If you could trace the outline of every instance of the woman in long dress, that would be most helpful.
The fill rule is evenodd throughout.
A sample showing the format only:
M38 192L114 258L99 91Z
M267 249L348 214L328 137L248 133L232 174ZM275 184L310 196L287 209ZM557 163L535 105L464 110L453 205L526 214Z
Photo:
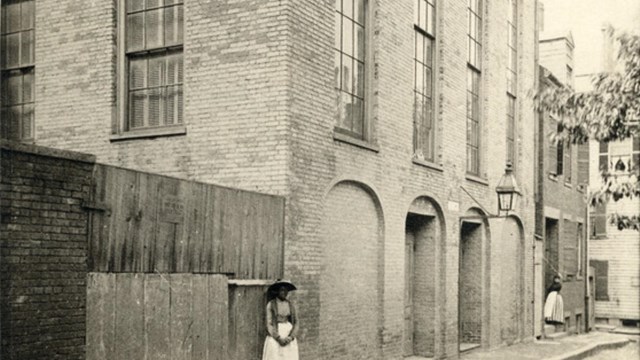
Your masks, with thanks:
M299 356L297 340L298 320L296 314L295 306L287 298L289 292L297 289L291 282L283 280L278 280L269 287L267 292L269 300L266 307L266 323L268 335L265 340L262 360L298 360Z
M561 280L560 276L556 275L554 277L552 285L549 287L547 296L544 307L544 312L545 322L549 324L558 325L564 323L563 302L562 296L560 295L560 291L562 287Z

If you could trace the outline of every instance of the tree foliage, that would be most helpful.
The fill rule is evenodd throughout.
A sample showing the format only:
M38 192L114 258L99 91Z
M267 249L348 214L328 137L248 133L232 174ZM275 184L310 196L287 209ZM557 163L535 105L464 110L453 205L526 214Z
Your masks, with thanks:
M640 121L640 35L616 31L609 28L608 33L618 46L618 70L595 75L592 79L592 90L587 92L577 92L567 87L551 87L541 90L538 95L538 109L555 115L559 120L558 132L551 135L553 141L575 144L582 144L592 140L603 142L620 141L640 135L639 127ZM588 195L591 206L611 200L616 201L622 199L640 199L640 165L631 161L622 172L618 169L601 170L602 186ZM640 214L613 214L609 219L620 229L634 229L640 231Z

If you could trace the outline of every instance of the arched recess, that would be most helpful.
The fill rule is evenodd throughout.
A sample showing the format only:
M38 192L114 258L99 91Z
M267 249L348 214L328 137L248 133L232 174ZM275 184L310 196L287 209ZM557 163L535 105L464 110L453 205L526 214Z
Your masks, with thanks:
M458 299L459 323L459 343L461 351L488 344L489 330L490 262L490 233L489 224L485 213L477 208L470 208L461 219L460 230Z
M522 223L518 217L510 216L503 221L502 233L499 238L494 239L494 249L499 252L500 263L499 274L499 292L500 296L496 298L499 302L499 315L501 332L500 337L501 342L511 344L521 339L524 333L524 316L525 312L524 295L524 232Z
M427 357L434 357L437 336L440 332L441 328L438 314L436 310L443 294L440 272L444 267L443 247L445 242L445 228L444 218L440 205L433 199L426 196L420 196L413 201L407 213L405 227L405 274L403 352L404 357L416 356Z
M341 181L331 188L324 199L321 230L322 250L322 266L320 270L320 292L319 327L321 358L344 359L381 359L381 340L379 335L382 324L383 257L383 242L384 222L379 200L369 186L353 181Z

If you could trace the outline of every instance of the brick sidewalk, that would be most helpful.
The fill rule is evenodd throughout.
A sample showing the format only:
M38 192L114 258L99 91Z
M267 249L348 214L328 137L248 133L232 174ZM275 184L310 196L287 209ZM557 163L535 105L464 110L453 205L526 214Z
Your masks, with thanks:
M596 332L592 332L588 334L570 336L556 340L537 340L533 342L518 344L487 351L472 351L461 356L460 359L465 360L513 360L520 359L525 360L529 359L534 360L572 360L581 359L587 356L602 350L623 346L629 342L630 337L625 335Z

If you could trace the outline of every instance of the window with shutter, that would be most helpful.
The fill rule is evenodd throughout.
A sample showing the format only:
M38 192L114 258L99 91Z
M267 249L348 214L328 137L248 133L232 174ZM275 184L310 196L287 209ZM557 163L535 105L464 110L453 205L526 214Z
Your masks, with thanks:
M183 126L183 0L122 0L124 4L123 19L125 38L121 53L124 61L121 68L126 69L126 77L121 78L122 99L126 112L122 114L123 118L122 131L132 132Z
M564 156L565 149L564 144L563 142L559 142L556 146L556 153L555 151L556 159L556 175L560 176L564 174L564 166L565 154Z
M632 166L631 168L633 171L640 172L640 135L636 135L633 139L632 150Z
M606 142L600 142L599 145L599 149L598 168L600 172L607 171L609 170L609 157L608 159L609 151L609 144Z
M557 175L558 168L557 163L558 160L557 155L557 145L547 136L548 151L547 158L547 172L552 175ZM549 116L548 119L548 124L547 131L550 133L557 130L557 121L553 117Z
M35 0L12 0L10 1L2 1L0 22L1 26L0 33L0 131L0 137L15 140L32 140L34 135L35 81Z
M595 268L595 282L596 280L595 289L595 301L609 301L608 288L608 261L596 260L590 260L589 265Z
M578 271L578 243L576 224L568 220L564 220L563 224L562 250L562 256L563 260L562 265L564 274L569 275L577 275Z
M581 144L577 146L577 150L578 154L577 156L578 176L577 181L579 186L584 187L588 186L589 178L589 143L584 143L586 144Z
M591 208L592 212L590 213L591 223L592 228L590 234L594 238L600 238L605 237L607 233L606 229L607 223L606 204L602 203Z
M572 149L573 151L571 144L567 143L564 143L563 155L564 157L563 161L564 169L563 173L564 177L564 180L566 184L571 184L572 182Z

